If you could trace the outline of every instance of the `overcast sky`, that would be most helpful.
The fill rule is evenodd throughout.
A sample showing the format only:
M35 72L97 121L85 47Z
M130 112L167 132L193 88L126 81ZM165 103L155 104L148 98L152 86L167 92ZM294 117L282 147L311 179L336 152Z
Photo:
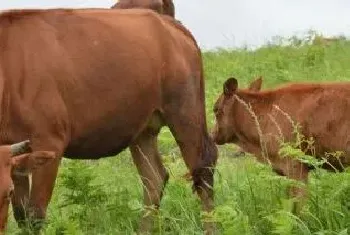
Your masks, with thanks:
M176 11L176 17L184 23L193 33L203 49L212 49L218 47L240 47L246 45L255 47L260 45L271 39L274 35L284 36L288 36L305 33L309 28L315 30L327 36L337 35L342 34L346 36L350 36L350 0L174 0ZM29 8L82 7L109 7L115 3L115 0L0 0L0 9L21 8Z

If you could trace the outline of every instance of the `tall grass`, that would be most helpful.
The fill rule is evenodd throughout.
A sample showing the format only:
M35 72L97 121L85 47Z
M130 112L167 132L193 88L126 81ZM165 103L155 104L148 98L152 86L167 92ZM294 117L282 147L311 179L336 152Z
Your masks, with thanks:
M297 217L292 214L292 202L286 195L286 190L292 181L274 174L269 166L258 163L253 157L235 158L234 153L236 149L235 145L219 146L220 154L215 179L215 199L216 207L213 219L217 221L220 234L240 235L247 234L257 235L276 234L315 234L319 235L346 234L350 231L350 174L348 170L343 173L328 173L322 170L317 170L310 175L308 187L309 196L303 216ZM64 160L60 169L54 193L48 212L48 223L43 234L134 234L143 209L141 181L133 164L128 150L113 158L98 160L95 164L85 161ZM255 77L262 75L264 79L263 89L273 87L291 81L350 81L350 41L343 40L327 45L306 45L294 38L290 45L267 45L255 51L245 49L212 51L204 53L206 88L206 101L209 126L212 127L214 120L212 108L217 96L221 93L223 82L230 76L235 76L244 87ZM170 173L170 179L165 191L158 218L155 224L154 234L201 234L200 202L192 193L190 183L181 176L187 172L179 151L168 129L163 128L160 138L160 149L166 166ZM7 233L12 234L19 231L11 215Z

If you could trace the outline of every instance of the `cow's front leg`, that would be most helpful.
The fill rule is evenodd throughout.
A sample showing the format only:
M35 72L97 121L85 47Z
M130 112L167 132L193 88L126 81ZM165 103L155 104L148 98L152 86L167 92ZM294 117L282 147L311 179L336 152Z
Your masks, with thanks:
M56 159L51 162L44 167L40 168L33 172L32 177L32 185L29 202L28 215L30 223L31 228L35 233L39 233L42 228L44 220L45 220L46 212L49 202L50 202L56 179L59 165L60 165L61 158L56 156Z

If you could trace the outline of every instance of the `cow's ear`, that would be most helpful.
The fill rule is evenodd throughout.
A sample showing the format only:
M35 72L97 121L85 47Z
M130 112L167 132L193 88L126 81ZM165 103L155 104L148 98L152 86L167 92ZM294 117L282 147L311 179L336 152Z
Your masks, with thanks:
M228 78L225 82L223 86L223 92L226 97L231 97L236 91L238 87L238 83L236 79L232 77L230 78Z
M262 76L261 76L255 80L250 84L248 89L251 91L256 91L256 92L261 90L262 84Z
M41 167L55 159L56 155L54 152L48 151L35 151L35 152L12 157L11 160L12 165L13 169L13 174L18 175L27 175L31 173L31 172L39 167Z

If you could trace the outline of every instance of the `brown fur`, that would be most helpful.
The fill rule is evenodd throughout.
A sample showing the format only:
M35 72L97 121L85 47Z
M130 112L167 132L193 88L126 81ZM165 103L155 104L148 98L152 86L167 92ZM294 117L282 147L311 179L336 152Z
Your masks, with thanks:
M160 14L168 15L172 17L175 17L175 9L174 4L172 0L120 0L110 8L115 9L120 9L141 8L150 9Z
M266 163L270 162L275 171L290 178L307 182L309 167L298 161L281 157L278 152L280 147L278 140L282 140L281 133L285 142L295 141L292 123L284 113L288 114L293 121L301 125L301 132L306 138L313 137L315 141L315 154L317 158L326 157L324 152L344 151L344 155L340 158L341 165L335 158L328 158L329 164L324 164L324 168L330 170L343 170L342 165L346 167L350 164L350 121L348 117L350 113L350 83L301 83L291 84L276 89L259 92L261 81L254 81L248 89L238 89L237 79L231 78L224 83L224 91L217 101L214 107L217 122L213 132L213 136L217 144L234 143L240 146L244 151L254 154L259 161ZM239 99L250 105L258 119L266 147L265 156L260 145L262 140L253 117ZM291 196L298 196L303 197L305 193L301 188L291 188ZM310 154L309 150L302 146L303 150ZM278 106L280 110L273 106Z
M29 139L31 142L32 156L41 157L45 154L57 157L44 167L36 169L32 176L32 189L29 193L28 176L13 174L15 190L12 200L15 218L20 224L28 212L32 220L44 219L54 185L60 160L62 156L74 159L96 159L115 155L129 147L145 188L144 203L148 206L159 205L168 176L157 148L157 136L162 126L168 126L177 141L186 164L192 176L195 189L202 200L204 209L208 211L213 210L213 171L207 168L215 167L217 155L216 146L209 136L206 123L203 68L200 49L189 31L169 17L159 15L150 10L132 9L120 11L104 9L86 9L66 10L39 10L11 11L0 15L0 96L1 102L0 141L3 145ZM150 231L152 227L152 215L141 218L140 232ZM0 184L0 193L9 189L5 186ZM209 222L206 226L207 231L212 231L212 226ZM0 169L0 175L5 174Z

